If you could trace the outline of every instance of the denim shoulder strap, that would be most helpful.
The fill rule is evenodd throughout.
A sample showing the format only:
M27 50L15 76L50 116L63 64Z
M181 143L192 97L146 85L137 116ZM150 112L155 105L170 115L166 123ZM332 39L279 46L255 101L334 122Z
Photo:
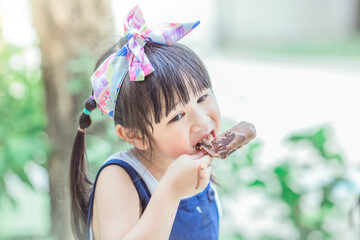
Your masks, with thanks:
M142 208L143 213L150 199L151 195L144 181L134 168L124 161L119 159L112 159L103 164L99 170L95 179L95 180L91 193L89 200L89 205L87 221L87 225L86 229L87 235L86 239L89 239L89 233L91 218L92 218L93 206L94 196L96 185L97 180L102 170L106 167L110 165L117 165L121 167L128 173L132 180L135 186L139 196Z

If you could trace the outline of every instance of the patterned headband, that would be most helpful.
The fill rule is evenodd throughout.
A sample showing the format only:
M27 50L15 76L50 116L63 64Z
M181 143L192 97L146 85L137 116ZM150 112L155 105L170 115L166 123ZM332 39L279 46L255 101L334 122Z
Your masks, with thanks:
M199 25L199 21L191 23L182 24L178 23L164 23L159 28L155 28L146 24L139 6L135 6L128 14L124 22L124 29L128 42L118 52L114 53L101 63L91 77L91 80L94 93L94 97L100 110L113 118L116 101L120 87L127 72L129 71L130 81L143 81L147 75L154 71L152 66L144 51L144 45L149 41L161 44L170 45L178 41L193 29Z

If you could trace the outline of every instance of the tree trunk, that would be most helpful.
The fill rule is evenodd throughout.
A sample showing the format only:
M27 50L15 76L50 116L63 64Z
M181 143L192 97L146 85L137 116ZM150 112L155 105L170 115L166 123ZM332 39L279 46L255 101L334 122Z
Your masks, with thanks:
M48 166L51 206L52 232L58 240L72 239L70 220L70 205L68 181L68 174L71 146L76 132L79 113L77 103L78 96L72 94L67 90L67 86L72 76L66 66L68 61L75 58L80 49L86 48L91 51L96 50L101 51L109 46L108 42L113 41L113 22L111 12L110 0L31 0L34 25L39 37L42 57L42 73L46 95L47 130L51 145L51 151ZM99 38L105 46L100 50ZM89 89L90 81L88 86L83 89Z
M356 19L356 29L359 34L360 32L360 0L357 0L357 4Z

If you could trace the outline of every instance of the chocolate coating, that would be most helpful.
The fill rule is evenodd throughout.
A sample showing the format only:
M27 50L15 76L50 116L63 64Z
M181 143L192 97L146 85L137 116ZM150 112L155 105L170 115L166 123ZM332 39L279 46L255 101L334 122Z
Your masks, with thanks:
M219 135L214 139L210 141L209 140L205 140L197 144L196 148L203 151L204 153L209 155L214 158L219 158L224 159L228 157L232 153L246 144L251 140L256 137L256 130L253 124L243 121L230 129Z

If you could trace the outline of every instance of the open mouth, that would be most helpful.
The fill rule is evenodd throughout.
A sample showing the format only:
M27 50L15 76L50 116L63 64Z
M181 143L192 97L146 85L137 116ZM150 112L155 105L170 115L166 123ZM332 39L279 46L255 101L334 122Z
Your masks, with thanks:
M208 145L210 144L212 140L216 138L216 135L214 130L213 129L210 133L201 140L195 145L195 148L199 150L200 145Z

